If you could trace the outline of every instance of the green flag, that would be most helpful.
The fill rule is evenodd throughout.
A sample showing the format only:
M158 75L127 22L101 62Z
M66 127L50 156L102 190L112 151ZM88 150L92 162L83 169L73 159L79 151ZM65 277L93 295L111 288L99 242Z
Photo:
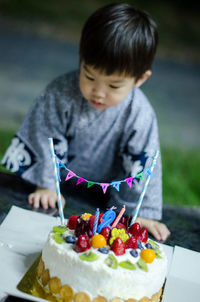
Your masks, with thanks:
M88 188L95 184L96 184L96 182L88 181Z

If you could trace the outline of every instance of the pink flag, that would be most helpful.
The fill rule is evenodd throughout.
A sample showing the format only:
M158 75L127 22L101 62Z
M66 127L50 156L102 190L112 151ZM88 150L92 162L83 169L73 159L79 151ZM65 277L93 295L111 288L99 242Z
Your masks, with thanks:
M102 183L100 184L103 190L104 194L105 194L107 189L109 185L108 183Z
M79 177L77 182L76 185L78 185L82 182L87 181L83 178Z
M128 177L130 178L126 178L125 180L130 188L132 187L133 177Z
M77 175L73 172L71 171L69 171L65 179L65 181L66 181L75 176Z

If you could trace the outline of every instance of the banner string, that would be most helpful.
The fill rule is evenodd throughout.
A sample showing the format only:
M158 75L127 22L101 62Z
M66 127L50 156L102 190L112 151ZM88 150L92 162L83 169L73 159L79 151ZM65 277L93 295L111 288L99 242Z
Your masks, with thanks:
M68 173L65 179L65 181L67 181L72 178L75 177L78 179L76 185L79 185L80 183L87 182L88 185L87 186L88 188L95 184L101 186L104 194L106 193L108 187L111 186L115 188L118 192L120 189L120 184L123 183L127 183L130 188L131 188L133 184L133 180L137 179L142 180L145 173L150 177L154 176L153 175L152 172L150 168L145 169L144 171L140 172L135 176L133 178L132 176L122 180L119 180L113 181L109 183L102 183L94 181L86 180L88 179L83 178L72 171L66 167L58 157L54 154L54 155L56 159L56 163L58 172L58 177L60 182L61 181L60 172L60 168L64 168Z

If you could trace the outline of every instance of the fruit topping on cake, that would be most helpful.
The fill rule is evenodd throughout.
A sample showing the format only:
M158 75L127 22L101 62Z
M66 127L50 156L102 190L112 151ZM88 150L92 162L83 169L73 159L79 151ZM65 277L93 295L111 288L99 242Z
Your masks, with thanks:
M121 238L119 237L117 237L113 242L111 246L111 250L116 254L114 255L120 256L118 255L123 255L125 252L125 244Z
M98 255L92 252L87 252L85 253L80 255L79 258L84 261L91 261L89 262L95 261L99 258Z
M96 249L97 248L103 247L106 246L107 243L105 237L103 235L99 234L94 234L96 235L92 236L91 240L90 243L91 241L91 246Z
M78 215L75 215L71 216L68 220L68 224L67 225L69 229L73 230L77 229L76 228L77 223Z
M154 251L155 250L149 249L143 249L140 254L140 256L144 259L146 263L151 263L153 262L156 255Z
M125 229L123 228L119 228L119 229L115 227L115 229L114 227L111 231L111 237L109 242L111 246L112 244L116 238L119 238L117 237L121 238L122 241L125 242L130 238Z
M84 235L80 235L74 246L74 249L77 253L84 252L89 249L91 248L89 237L87 235L83 234Z
M112 228L112 224L109 219L107 226L105 222L105 216L101 213L95 221L95 216L89 213L85 213L81 216L75 215L71 216L68 220L67 226L58 226L53 228L53 239L59 244L68 244L71 249L76 253L80 253L79 258L83 261L97 261L100 257L104 257L105 259L104 263L111 268L116 269L118 266L125 269L134 270L138 267L139 268L146 272L148 271L148 264L152 263L155 258L161 258L161 253L159 245L152 240L148 240L148 232L146 228L141 228L139 223L135 223L130 226L128 226L129 219L125 217L121 217L116 226ZM104 226L99 233L95 231L102 222Z
M137 239L134 237L130 237L130 238L126 240L125 244L125 248L127 249L131 248L132 249L137 249Z
M108 242L108 241L110 238L111 229L109 227L105 227L101 230L100 234L104 236L107 242Z

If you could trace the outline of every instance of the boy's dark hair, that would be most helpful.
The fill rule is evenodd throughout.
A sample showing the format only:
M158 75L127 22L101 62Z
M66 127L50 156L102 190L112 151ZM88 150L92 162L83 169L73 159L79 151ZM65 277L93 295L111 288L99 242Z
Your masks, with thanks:
M117 72L139 79L145 71L150 69L153 61L156 50L158 39L157 26L156 24L147 13L138 10L127 4L117 4L113 3L100 8L91 15L84 25L82 32L80 44L80 61L84 61L86 64L91 65L95 68L100 70L108 75Z

